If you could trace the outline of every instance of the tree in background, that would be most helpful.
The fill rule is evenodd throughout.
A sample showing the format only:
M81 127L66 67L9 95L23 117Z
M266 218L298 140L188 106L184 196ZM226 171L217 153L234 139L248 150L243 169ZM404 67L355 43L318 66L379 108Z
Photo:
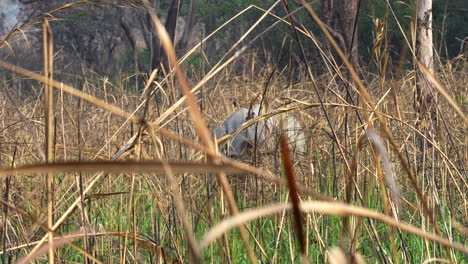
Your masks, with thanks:
M358 64L358 40L357 15L360 0L322 0L322 6L323 22L327 25L329 30L340 45L340 47L348 57L351 63L356 67Z
M193 30L197 20L196 19L196 15L198 4L198 0L190 0L189 8L187 17L187 22L185 26L181 40L180 40L178 48L185 52L187 51L189 40L193 34Z
M172 42L174 43L176 28L179 15L180 8L182 0L172 0L171 4L169 8L167 17L165 21L165 27L167 31ZM165 56L163 56L163 49L161 44L157 36L152 31L152 56L151 65L152 69L157 68L162 61L164 66L166 63ZM153 23L151 20L149 23L154 27ZM156 0L153 2L160 2Z
M40 16L48 16L52 13L59 20L51 22L54 29L54 42L57 47L57 52L63 52L67 56L56 56L64 61L57 61L56 67L67 66L67 72L81 72L81 62L98 73L111 75L120 71L151 71L152 54L156 54L160 49L154 49L156 41L152 40L152 23L145 18L146 9L140 5L142 0L96 1L99 5L90 4L86 1L72 0L27 0L0 0L5 3L21 4L24 15L11 22L2 21L1 17L5 10L0 10L0 28L19 23L16 27L22 30L13 31L13 26L7 27L15 34L9 35L7 31L0 39L1 52L14 56L15 63L33 69L40 64L40 58L32 59L38 51L30 49L41 45L35 45L34 27L27 27L25 22ZM403 35L409 32L401 32L394 17L385 15L388 0L321 0L323 19L344 51L353 51L352 61L360 55L362 65L366 64L371 55L374 38L374 19L379 18L387 24L390 67L392 61L400 61L402 44L406 42ZM179 23L175 39L183 35L177 46L179 54L183 54L204 36L212 32L223 23L251 4L267 9L275 0L226 1L218 0L191 0L180 2L179 18L183 18L186 22L184 27ZM464 17L466 0L453 0L449 1L434 1L433 6L433 43L439 45L433 49L441 51L441 59L450 59L467 50L464 40L468 33ZM210 63L221 57L230 47L263 13L253 8L225 27L212 38L203 44L202 48ZM251 49L257 48L266 54L276 54L281 47L283 39L290 30L286 25L280 24L259 40ZM402 28L409 28L414 14L414 6L406 1L389 1ZM150 0L164 22L174 0ZM277 20L268 16L252 34L257 34ZM316 49L306 46L306 52L312 63L319 63ZM60 9L62 5L76 2L77 8ZM354 31L355 19L359 8L359 30ZM272 11L276 14L284 15L279 7ZM404 59L403 66L410 66L411 62ZM305 12L299 12L296 16L307 16ZM187 39L197 39L185 45ZM312 28L313 32L318 32L317 28ZM10 49L5 47L13 47L14 53ZM294 55L298 49L292 49ZM16 17L9 15L9 20ZM11 45L13 40L18 45ZM28 42L24 41L26 35Z
M432 17L432 0L418 0L417 11L416 52L417 60L432 74L434 74L433 49ZM426 77L426 75L421 71L420 67L417 67L417 72L416 77L417 83L416 87L417 95L417 110L420 116L420 119L424 119L424 115L427 113L434 117L435 111L435 105L437 101L436 93L432 84Z

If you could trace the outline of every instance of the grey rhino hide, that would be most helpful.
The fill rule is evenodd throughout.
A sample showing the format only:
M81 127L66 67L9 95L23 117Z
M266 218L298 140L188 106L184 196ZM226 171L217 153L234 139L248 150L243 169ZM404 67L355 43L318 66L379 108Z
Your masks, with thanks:
M266 120L261 120L240 132L231 139L231 144L228 143L222 150L226 155L234 157L243 158L247 154L246 150L248 146L252 146L256 143L260 145L267 139L274 139L278 141L281 129L285 131L290 141L291 151L306 152L306 140L302 125L300 123L294 116L287 114L279 114L281 115L276 115ZM220 126L215 129L215 134L218 139L222 137L235 132L247 121L253 118L258 117L259 113L259 104L253 105L250 114L248 109L242 108L230 115ZM257 135L257 142L255 142L255 135Z
M246 153L245 151L248 146L253 146L255 143L255 135L257 135L257 144L263 143L264 139L263 135L264 125L264 121L259 121L256 125L254 124L245 129L241 131L231 139L231 143L226 145L223 150L228 156L239 157ZM249 110L245 108L241 108L237 111L231 114L220 126L215 129L215 134L218 139L227 135L235 132L247 121L258 116L258 105L254 105L249 115ZM257 133L254 131L257 130Z
M272 117L272 118L268 119L269 127L273 127L275 131L284 131L288 138L289 142L290 150L294 152L304 153L307 149L307 142L303 127L299 120L293 116L285 113L278 115Z

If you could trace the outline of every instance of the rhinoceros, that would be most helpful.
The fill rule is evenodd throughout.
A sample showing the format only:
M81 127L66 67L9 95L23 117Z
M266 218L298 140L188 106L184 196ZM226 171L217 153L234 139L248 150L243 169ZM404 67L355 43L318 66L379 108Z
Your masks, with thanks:
M215 135L217 140L231 134L231 137L227 143L222 143L222 152L229 156L237 158L244 159L248 156L248 149L257 144L257 146L263 145L266 141L270 141L274 140L275 146L279 138L280 132L284 131L289 139L291 149L297 152L305 152L307 145L304 130L299 120L290 114L286 113L270 116L272 117L257 120L250 125L246 122L259 116L260 105L257 104L252 106L250 110L246 108L241 108L226 118L222 124L215 129ZM239 131L243 126L243 130Z

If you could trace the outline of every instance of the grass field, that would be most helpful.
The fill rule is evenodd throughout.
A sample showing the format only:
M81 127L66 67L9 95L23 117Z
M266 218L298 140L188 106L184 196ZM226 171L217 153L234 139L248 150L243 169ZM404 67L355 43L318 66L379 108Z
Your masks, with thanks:
M326 263L467 263L468 214L466 165L467 155L467 68L466 53L447 61L436 61L438 101L436 118L420 120L414 106L415 78L414 66L388 68L383 71L362 70L354 80L345 67L328 67L329 71L313 69L310 76L304 66L276 68L278 58L265 59L250 50L231 56L241 63L220 63L207 72L200 68L184 71L180 68L143 83L141 74L122 73L110 78L85 69L80 75L69 75L63 83L50 81L40 75L0 62L3 72L0 96L2 181L2 263L11 263L28 257L37 262L46 262L51 254L62 263L86 262L119 263L250 263ZM270 113L287 112L296 116L303 124L309 142L306 154L277 148L275 140L257 148L257 153L244 163L217 154L212 131L235 109L233 101L246 108L262 99ZM185 67L185 63L175 64L169 41L164 46L173 65ZM53 99L44 103L44 95L53 88ZM374 58L373 65L384 65L384 57ZM45 73L52 72L49 52ZM52 248L46 242L52 235L55 239ZM50 142L51 149L44 148L45 142ZM23 81L24 77L38 81Z

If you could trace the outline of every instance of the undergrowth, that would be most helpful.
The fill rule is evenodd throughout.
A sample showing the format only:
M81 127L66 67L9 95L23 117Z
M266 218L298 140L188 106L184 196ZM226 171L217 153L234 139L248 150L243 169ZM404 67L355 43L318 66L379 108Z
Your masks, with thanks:
M460 116L449 101L439 97L436 120L420 121L414 107L415 73L413 69L402 69L376 74L363 67L359 76L377 107L371 109L351 78L342 80L332 71L316 68L313 82L303 66L278 68L278 58L271 58L266 64L256 65L263 60L257 53L244 53L236 60L246 62L228 64L207 81L199 68L191 67L189 86L201 88L194 93L196 104L179 104L182 96L180 76L171 73L160 75L146 86L148 75L122 73L111 78L99 75L86 68L77 76L57 71L63 82L90 96L81 95L59 83L50 85L55 87L53 106L53 163L66 166L42 165L28 169L29 164L44 164L45 119L43 97L45 86L10 74L4 74L0 95L2 183L2 245L4 261L10 263L26 256L53 231L56 242L53 252L56 259L65 262L89 262L92 257L104 263L125 262L153 263L186 262L221 263L248 263L250 246L258 263L302 263L301 251L311 263L338 262L333 256L346 254L359 263L361 258L370 263L427 263L431 261L466 263L467 184L466 169L467 147L466 118ZM234 163L225 157L215 155L204 140L203 129L195 123L206 122L212 141L214 128L239 107L232 102L247 108L263 99L267 113L286 112L295 116L302 122L308 140L307 153L290 153L300 202L306 207L299 217L306 238L303 246L298 239L298 226L292 209L280 207L291 203L294 192L286 182L291 172L284 160L290 154L280 154L275 140L262 147L244 164ZM462 110L467 110L467 58L461 54L456 59L438 62L436 77ZM224 189L227 185L240 212L239 221L210 238L207 234L236 219L232 202ZM47 204L46 173L53 177L53 202ZM47 227L47 206L53 206L53 223L61 223L54 231ZM144 164L131 162L154 161L155 172L145 170ZM381 145L371 142L371 131L383 140ZM47 259L47 250L34 257L39 263ZM378 147L386 149L388 162L383 162ZM221 184L222 170L227 170L227 183ZM16 72L32 79L40 79L26 72ZM386 175L385 166L390 166L394 175ZM385 125L398 147L394 149ZM195 111L201 111L202 119L193 118ZM247 213L258 214L241 224L247 217ZM246 232L249 241L243 241L242 232ZM190 244L189 236L194 236L195 246ZM211 166L200 172L203 163ZM271 213L261 211L271 205ZM404 167L403 162L409 166L410 176ZM84 161L96 161L87 167ZM170 131L185 139L177 139ZM206 248L197 247L206 241ZM417 194L420 189L423 200Z

